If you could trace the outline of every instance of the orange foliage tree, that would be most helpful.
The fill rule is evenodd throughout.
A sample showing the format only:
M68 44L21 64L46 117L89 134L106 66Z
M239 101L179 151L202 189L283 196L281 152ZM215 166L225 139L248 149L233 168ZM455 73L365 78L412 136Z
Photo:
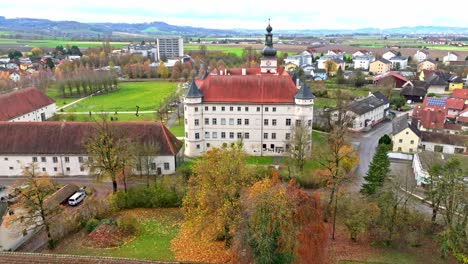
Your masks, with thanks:
M243 202L243 221L238 228L233 249L237 262L244 263L249 263L253 261L257 263L324 263L324 255L327 237L325 226L321 219L321 210L318 196L308 194L301 189L292 181L288 184L281 183L275 173L272 179L267 179L257 182L244 194Z

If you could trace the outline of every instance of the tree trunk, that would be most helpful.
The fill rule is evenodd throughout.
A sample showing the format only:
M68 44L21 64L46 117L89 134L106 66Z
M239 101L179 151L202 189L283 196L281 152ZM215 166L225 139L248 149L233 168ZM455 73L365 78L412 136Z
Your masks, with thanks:
M126 180L125 169L123 171L123 177L124 191L127 192L127 184Z
M431 221L433 225L436 223L437 212L438 210L438 206L433 203L432 206L432 216Z
M113 187L113 192L116 193L117 191L117 182L114 178L112 181Z
M330 217L330 212L332 205L333 200L335 195L336 190L336 186L333 182L332 187L329 200L325 209L324 216L324 221L328 221L329 215Z
M336 223L337 213L337 206L338 200L338 196L336 193L335 198L334 207L333 218L333 222L332 235L332 239L335 240Z

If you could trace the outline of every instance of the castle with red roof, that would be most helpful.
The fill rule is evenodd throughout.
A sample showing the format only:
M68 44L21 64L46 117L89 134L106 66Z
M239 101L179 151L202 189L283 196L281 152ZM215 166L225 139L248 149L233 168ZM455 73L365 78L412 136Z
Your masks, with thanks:
M185 156L198 156L211 147L219 147L242 141L245 150L249 155L268 156L283 155L290 147L289 141L293 138L293 128L298 125L302 125L311 130L313 115L314 97L305 83L298 88L287 72L278 67L276 53L273 44L272 28L269 23L265 35L265 46L262 51L263 56L259 68L227 69L212 72L205 76L203 80L196 80L191 83L184 99L185 123Z

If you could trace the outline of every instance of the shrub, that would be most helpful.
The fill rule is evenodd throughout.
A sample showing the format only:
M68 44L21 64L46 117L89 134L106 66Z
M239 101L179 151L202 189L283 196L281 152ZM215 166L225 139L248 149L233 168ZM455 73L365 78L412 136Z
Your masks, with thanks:
M144 186L138 186L130 188L127 192L120 191L115 194L114 199L115 206L120 209L143 208L167 208L178 207L181 205L185 190L184 189L182 181L182 177L176 178L165 177L156 183L152 184L148 187Z
M116 226L117 224L114 218L107 218L102 220L101 219L100 224L105 225L112 225Z
M96 218L92 218L88 220L85 225L86 230L90 233L90 232L94 231L99 224L99 220L96 219Z
M124 215L117 220L117 225L119 229L123 232L127 234L134 234L138 232L138 227L137 220L135 217L127 215Z

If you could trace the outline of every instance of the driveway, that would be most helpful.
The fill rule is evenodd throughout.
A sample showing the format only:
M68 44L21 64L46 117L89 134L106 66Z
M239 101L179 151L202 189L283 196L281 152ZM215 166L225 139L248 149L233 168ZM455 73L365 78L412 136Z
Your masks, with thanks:
M355 133L351 134L350 142L357 151L359 158L359 164L355 173L356 175L355 179L352 184L350 184L349 188L351 191L358 192L364 182L364 177L368 171L369 165L376 151L378 141L382 136L386 134L390 134L392 130L392 123L389 121L383 121L375 126L369 132Z

